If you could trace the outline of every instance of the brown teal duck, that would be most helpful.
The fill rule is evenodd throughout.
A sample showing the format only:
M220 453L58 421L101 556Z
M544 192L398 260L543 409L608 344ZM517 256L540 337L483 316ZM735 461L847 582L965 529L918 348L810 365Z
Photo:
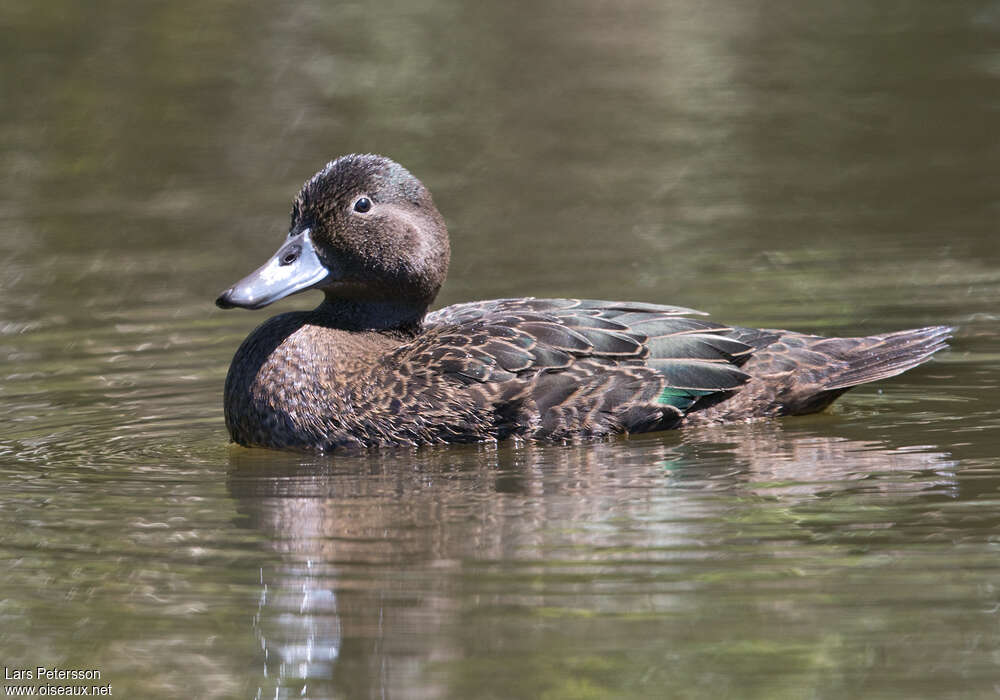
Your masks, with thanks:
M348 155L331 162L306 183L294 201L288 238L265 265L224 292L215 302L222 308L260 308L295 292L322 289L326 299L314 310L276 315L257 328L236 351L225 385L225 420L232 439L241 445L325 451L337 447L489 441L507 438L562 440L670 429L686 424L808 413L822 410L850 387L899 374L921 363L944 347L951 328L937 326L857 338L827 338L780 330L757 330L716 323L687 308L632 302L521 298L462 303L427 313L446 275L449 259L448 231L426 188L401 165L376 155Z

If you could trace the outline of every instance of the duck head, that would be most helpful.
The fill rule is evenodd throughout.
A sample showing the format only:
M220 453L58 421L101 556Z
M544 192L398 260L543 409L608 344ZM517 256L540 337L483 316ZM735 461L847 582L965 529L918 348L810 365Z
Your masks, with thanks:
M221 308L261 308L287 296L313 288L325 292L324 305L344 316L353 316L362 325L403 325L410 321L419 322L446 277L450 253L446 226L427 189L401 165L377 155L346 155L331 162L307 181L293 203L290 228L284 243L265 264L221 294L215 302Z

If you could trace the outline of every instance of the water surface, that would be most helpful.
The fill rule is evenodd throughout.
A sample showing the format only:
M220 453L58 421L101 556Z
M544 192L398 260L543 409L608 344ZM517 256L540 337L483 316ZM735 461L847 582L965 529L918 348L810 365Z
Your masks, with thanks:
M445 1L344 4L131 3L25 3L0 7L0 410L0 659L7 668L98 668L118 698L281 698L982 697L1000 692L1000 381L997 322L1000 317L1000 140L1000 5L993 3L848 2L469 4ZM218 292L262 262L285 235L291 198L305 178L339 153L381 151L403 163L430 187L453 232L453 265L438 304L505 296L580 296L665 302L703 309L728 322L832 334L859 334L941 323L958 327L951 351L901 377L850 392L827 415L684 431L593 444L450 447L317 457L229 447L220 409L222 384L234 348L269 312L221 312L210 303ZM305 294L274 306L276 312L318 303Z

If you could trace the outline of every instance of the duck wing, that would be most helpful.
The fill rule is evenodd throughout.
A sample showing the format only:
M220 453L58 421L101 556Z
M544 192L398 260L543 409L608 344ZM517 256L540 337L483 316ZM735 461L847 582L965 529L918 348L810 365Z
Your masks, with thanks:
M823 410L844 392L857 385L892 377L924 363L935 353L945 348L953 329L945 326L933 326L863 337L824 337L780 330L763 332L771 335L772 340L761 346L741 368L753 377L736 396L725 402L701 401L687 416L688 423L719 422L748 417L808 414ZM760 333L749 329L735 329L736 337L742 332Z
M751 378L740 368L757 348L771 343L776 336L768 332L733 328L692 316L702 312L675 306L592 300L526 298L494 300L450 306L427 315L423 334L392 352L391 365L411 378L412 383L439 396L445 388L473 402L493 416L486 431L497 438L512 434L551 439L664 429L676 425L695 404L708 398L728 396Z

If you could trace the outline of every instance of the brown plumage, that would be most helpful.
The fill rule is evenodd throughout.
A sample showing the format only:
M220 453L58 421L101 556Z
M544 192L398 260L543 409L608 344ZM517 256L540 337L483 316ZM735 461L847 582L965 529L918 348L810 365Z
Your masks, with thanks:
M269 262L219 297L219 306L258 308L289 294L317 287L325 292L325 301L312 311L278 315L255 330L236 352L225 386L225 418L232 439L242 445L324 450L337 447L484 441L513 437L560 440L667 429L688 423L805 413L821 410L851 386L896 375L921 363L943 347L951 329L939 326L861 338L824 338L785 331L747 329L710 322L691 309L634 302L524 298L465 303L426 313L446 275L449 253L446 227L425 187L402 167L387 159L370 155L341 157L308 181L295 201L289 238Z

